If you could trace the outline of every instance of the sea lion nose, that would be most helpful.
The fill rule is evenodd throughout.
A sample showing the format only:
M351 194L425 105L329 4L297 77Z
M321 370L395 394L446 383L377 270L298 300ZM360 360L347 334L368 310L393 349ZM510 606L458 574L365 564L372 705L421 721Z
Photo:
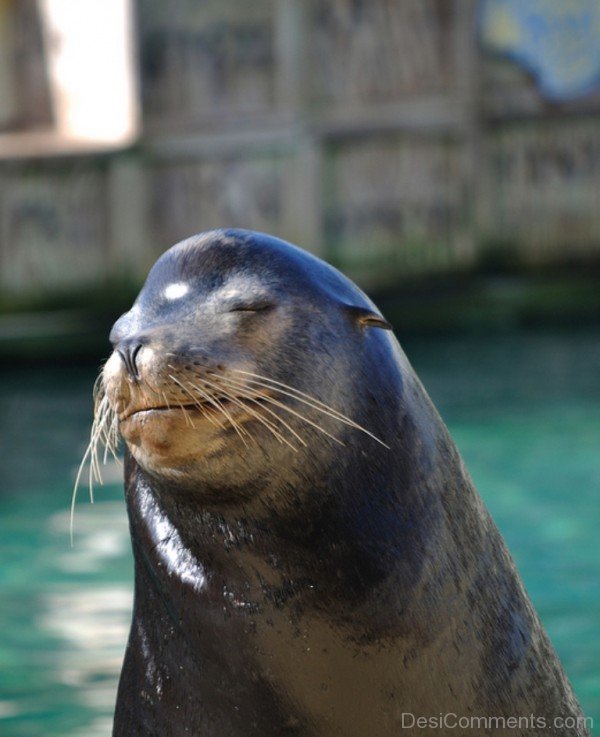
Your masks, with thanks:
M139 352L142 347L142 343L137 339L133 338L123 340L116 346L116 350L123 362L130 377L135 380L139 380L138 367L136 363L136 359Z

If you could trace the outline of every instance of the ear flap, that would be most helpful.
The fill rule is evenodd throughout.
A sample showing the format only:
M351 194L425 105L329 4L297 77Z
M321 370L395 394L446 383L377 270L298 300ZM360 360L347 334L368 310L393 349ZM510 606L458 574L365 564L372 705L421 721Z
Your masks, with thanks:
M376 327L388 330L392 329L391 324L384 319L381 315L367 308L348 305L344 305L344 309L349 316L361 327L367 328Z

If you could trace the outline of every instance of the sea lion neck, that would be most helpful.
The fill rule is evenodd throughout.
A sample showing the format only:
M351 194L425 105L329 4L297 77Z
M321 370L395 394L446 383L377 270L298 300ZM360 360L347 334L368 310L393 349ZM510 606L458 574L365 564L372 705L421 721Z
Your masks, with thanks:
M406 559L410 581L416 581L423 544L420 530L411 511L410 498L392 514L393 495L384 488L377 498L368 492L357 498L356 488L346 489L347 480L361 481L360 463L349 462L357 468L340 467L331 470L326 484L316 482L304 496L293 495L294 490L277 485L264 489L254 488L255 497L246 502L198 505L198 499L162 491L159 483L148 477L128 453L126 467L126 493L136 561L147 565L152 557L157 568L168 573L169 581L178 579L183 583L203 578L207 569L211 573L234 570L250 575L261 559L274 574L264 579L289 579L320 578L322 588L331 592L338 589L355 596L385 578L397 557L402 556ZM380 487L383 480L375 465L370 471L369 479ZM274 497L288 494L287 504L275 503ZM379 528L378 544L372 542L373 528ZM382 563L381 550L388 548L388 562ZM410 572L409 559L414 566Z
M382 587L394 587L394 596L410 598L410 592L422 583L425 552L430 547L428 577L433 563L431 540L445 524L439 492L432 484L415 484L413 459L416 454L431 454L436 441L432 434L416 428L428 428L428 405L420 406L412 400L411 383L406 401L413 402L399 413L399 433L391 449L374 443L369 464L357 449L346 448L326 472L320 467L304 479L302 493L283 483L262 491L258 482L250 501L226 504L198 504L198 497L189 499L147 476L128 453L126 468L126 486L136 565L147 568L164 598L171 596L174 588L183 587L197 597L207 582L251 593L255 601L276 600L305 610L317 596L320 608L333 612L364 607L367 613L372 593ZM388 456L391 452L396 460L394 478L390 478ZM371 617L370 625L375 629L390 626ZM395 626L401 628L402 611L397 612Z

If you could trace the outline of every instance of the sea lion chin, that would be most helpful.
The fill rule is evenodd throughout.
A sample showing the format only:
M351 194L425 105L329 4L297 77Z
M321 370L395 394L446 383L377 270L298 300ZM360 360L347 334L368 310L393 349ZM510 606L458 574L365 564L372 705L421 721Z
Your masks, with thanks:
M135 599L132 625L120 682L113 735L161 737L258 737L282 735L301 737L388 737L441 734L402 715L480 717L468 731L473 735L546 735L561 718L563 737L588 735L579 706L499 534L473 486L449 434L378 309L352 282L324 262L276 238L246 231L232 230L200 234L173 247L157 261L131 310L117 321L110 336L115 350L103 370L97 396L92 442L126 440L125 487L135 565Z

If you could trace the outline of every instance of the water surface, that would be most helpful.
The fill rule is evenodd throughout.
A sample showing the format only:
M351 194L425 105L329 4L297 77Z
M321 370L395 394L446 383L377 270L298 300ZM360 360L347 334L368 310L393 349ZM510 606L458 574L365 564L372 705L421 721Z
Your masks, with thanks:
M99 489L93 507L82 498L77 508L74 549L68 546L68 509L71 483L89 431L90 395L94 369L38 369L3 370L0 376L0 722L0 733L16 737L108 737L119 669L129 625L132 584L131 562L119 467L108 467L110 483ZM477 486L502 531L585 710L600 723L600 503L600 333L599 329L570 333L534 332L496 336L412 339L404 347L456 439Z

